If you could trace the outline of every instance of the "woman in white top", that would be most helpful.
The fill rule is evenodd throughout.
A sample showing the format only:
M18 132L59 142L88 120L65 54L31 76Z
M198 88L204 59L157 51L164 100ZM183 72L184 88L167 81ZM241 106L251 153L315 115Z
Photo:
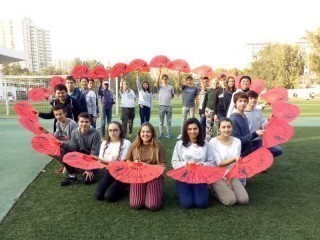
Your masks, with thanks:
M98 160L102 163L107 164L112 161L124 160L129 148L132 143L124 138L124 134L122 126L119 122L114 121L109 124L108 129L108 135L107 140L102 142L100 149L99 156ZM108 170L106 170L105 174L99 183L97 187L95 195L97 200L106 200L110 202L114 202L124 196L128 191L129 185L116 180L111 176Z
M127 132L127 128L129 128L129 137L131 137L133 129L133 123L135 116L135 99L136 97L134 91L130 89L127 81L125 81L123 75L120 75L121 79L120 83L121 109L121 116L122 124L124 132L124 136L126 136Z
M185 123L183 127L182 140L177 142L172 156L172 165L174 169L179 168L185 166L189 164L193 164L209 166L214 166L213 155L209 149L207 144L204 139L202 135L201 126L199 120L195 118L189 118ZM193 207L202 208L208 208L208 184L190 184L178 181L177 182L177 187L180 203L183 208L189 208Z
M152 103L152 92L151 94L149 83L146 81L143 82L142 85L140 84L139 73L138 73L136 81L138 91L139 99L138 97L139 111L141 121L141 125L145 122L149 122L150 118Z
M234 164L240 159L241 149L241 144L240 140L231 136L232 130L232 121L228 118L223 118L219 121L218 128L218 136L210 140L208 144L214 155L214 161L216 166L222 167L226 167L227 169L226 173L228 173ZM216 198L222 203L226 205L243 204L249 204L249 198L245 188L241 183L240 180L235 178L231 179L222 178L222 179L212 184L212 187Z

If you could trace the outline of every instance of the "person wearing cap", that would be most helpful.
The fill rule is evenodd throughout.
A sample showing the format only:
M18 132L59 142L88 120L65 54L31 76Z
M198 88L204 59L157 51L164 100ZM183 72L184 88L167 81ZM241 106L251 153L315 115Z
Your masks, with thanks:
M106 121L107 119L107 124L109 125L112 120L112 108L115 103L113 96L110 90L109 89L109 82L107 81L103 81L103 82L99 87L98 94L101 98L102 108L102 114L101 123L102 121L101 128L101 134L103 139L105 137L105 133Z

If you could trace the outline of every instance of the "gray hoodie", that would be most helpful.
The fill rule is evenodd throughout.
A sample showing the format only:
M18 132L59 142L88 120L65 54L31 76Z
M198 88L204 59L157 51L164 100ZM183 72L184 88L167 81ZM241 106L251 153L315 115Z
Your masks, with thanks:
M65 149L68 152L76 151L84 153L90 155L99 156L99 152L101 143L100 136L98 132L95 128L91 127L90 127L89 131L85 134L81 133L79 128L75 130L71 133L71 138L69 142L63 143L62 142L61 148Z

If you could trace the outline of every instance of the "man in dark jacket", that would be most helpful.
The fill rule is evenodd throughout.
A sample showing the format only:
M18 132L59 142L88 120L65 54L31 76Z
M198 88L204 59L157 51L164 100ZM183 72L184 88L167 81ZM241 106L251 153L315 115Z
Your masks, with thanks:
M81 108L78 101L74 98L70 96L68 96L66 86L63 84L57 84L54 89L55 95L55 99L50 103L53 107L61 103L66 110L67 114L67 118L69 118L77 122L78 120L78 116L81 112ZM50 112L49 113L45 113L39 112L38 115L40 118L47 119L55 119L54 122L54 133L56 130L56 120L53 112L53 108L52 108Z
M80 89L75 87L76 85L76 81L74 77L70 75L66 77L66 84L68 95L76 99L79 103L81 108L81 112L88 112L87 107L87 105L85 97L81 92Z

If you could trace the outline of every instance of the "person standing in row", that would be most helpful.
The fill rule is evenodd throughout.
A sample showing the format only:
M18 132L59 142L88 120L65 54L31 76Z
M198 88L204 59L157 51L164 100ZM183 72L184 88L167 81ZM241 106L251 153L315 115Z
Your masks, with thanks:
M135 94L133 90L129 88L129 86L128 82L124 80L124 77L121 73L120 78L120 83L121 109L121 118L122 124L124 131L125 136L126 136L128 128L129 128L129 137L131 137L133 132L133 124L135 116L135 98L136 98Z
M140 84L139 73L139 71L136 80L137 87L138 91L138 96L139 112L141 121L141 125L145 122L149 122L150 120L151 111L152 107L152 92L151 94L149 83L146 81L144 81L142 85Z
M96 128L97 112L97 97L95 92L89 89L88 84L89 84L89 80L87 77L83 77L80 82L81 84L81 91L84 96L85 96L86 102L87 107L90 118L91 126L94 126L92 127Z
M86 99L84 95L81 92L79 88L75 87L76 85L76 81L74 77L70 75L66 77L66 83L67 91L68 95L74 98L79 102L81 109L80 113L81 112L88 112L86 101Z
M226 90L224 92L224 98L223 96L224 102L224 109L227 114L229 107L233 93L236 91L235 85L235 81L234 77L230 76L227 78L226 85Z
M214 119L216 123L221 119L221 118L226 117L226 112L224 106L224 95L226 83L226 75L224 74L220 74L218 79L219 81L219 86L216 91L217 99L217 105L216 112L214 116Z
M159 115L160 123L159 128L160 132L159 139L161 139L164 135L163 136L164 124L164 119L166 116L167 122L167 133L166 138L172 138L171 130L172 110L172 99L174 96L174 89L172 85L168 84L169 78L167 74L163 74L161 77L161 72L162 70L160 68L159 78L158 76L157 83L157 87L159 91ZM160 86L160 77L162 81Z
M182 134L183 126L189 115L190 118L194 118L195 113L195 109L198 109L198 101L197 97L199 93L199 89L198 88L194 86L194 81L192 76L190 75L186 77L186 84L183 84L181 80L180 72L178 72L178 81L179 85L182 90L182 121L181 130L179 135L177 138L179 141L182 137Z
M206 128L206 124L205 109L203 109L203 105L204 99L206 93L210 88L210 82L209 78L205 76L201 78L201 89L198 95L199 110L201 129L203 138L205 138Z

